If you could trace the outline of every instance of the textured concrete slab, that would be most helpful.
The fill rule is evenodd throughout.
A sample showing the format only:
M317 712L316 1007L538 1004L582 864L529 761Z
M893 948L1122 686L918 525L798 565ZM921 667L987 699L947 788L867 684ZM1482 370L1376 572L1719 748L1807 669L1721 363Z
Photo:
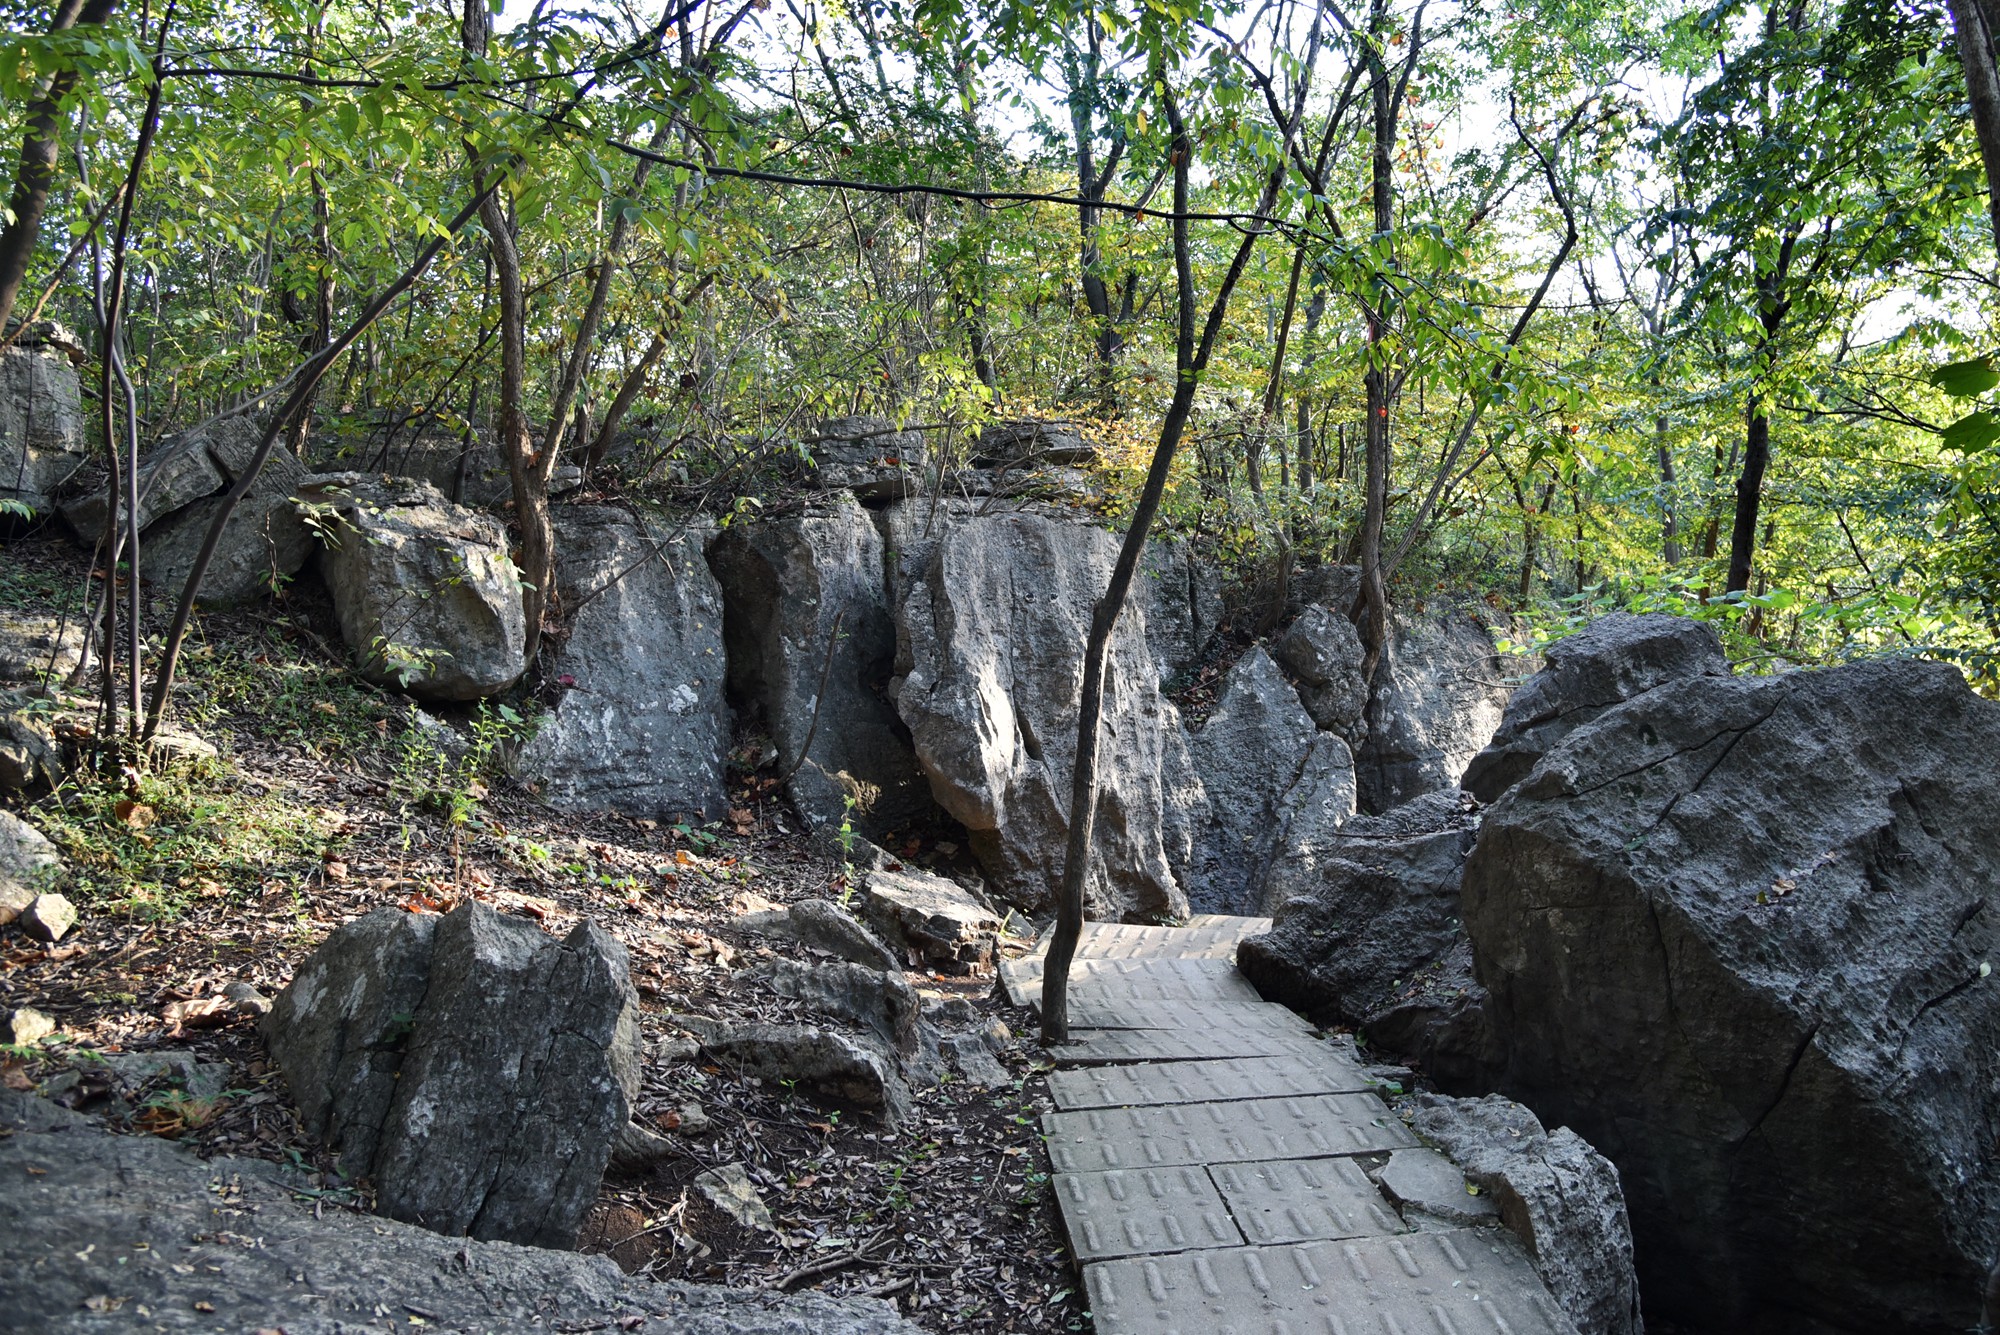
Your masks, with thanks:
M1518 1243L1502 1231L1485 1229L1262 1247L1249 1247L1097 1262L1085 1267L1084 1278L1097 1335L1377 1335L1574 1335L1577 1329L1554 1305Z
M1469 1225L1498 1222L1499 1209L1490 1195L1472 1195L1462 1171L1446 1157L1426 1147L1396 1150L1380 1171L1380 1187L1392 1200L1452 1224Z
M1237 944L1246 937L1270 931L1272 919L1221 915L1196 915L1183 927L1160 927L1105 923L1085 923L1076 958L1096 960L1164 959L1209 959L1233 961ZM1031 1005L1037 996L1050 933L1045 931L1034 952L1021 958L1005 961L998 967L1002 983L1015 1005Z
M1131 1255L1240 1245L1244 1240L1207 1172L1197 1165L1167 1168L1054 1175L1054 1188L1075 1256L1081 1261Z
M1284 1058L1303 1062L1316 1060L1327 1046L1324 1041L1296 1032L1207 1029L1189 1030L1102 1029L1073 1031L1071 1043L1048 1049L1048 1054L1059 1066L1119 1063L1203 1060L1236 1057Z
M1088 993L1205 1004L1230 1001L1257 1002L1263 998L1236 969L1232 960L1204 958L1124 959L1106 960L1081 958L1073 962L1071 974L1071 1000ZM1041 980L1038 972L1028 979L1021 1004L1039 1007Z
M1350 1158L1210 1165L1209 1174L1238 1227L1252 1244L1273 1244L1399 1234L1408 1228L1360 1166Z
M1070 1001L1070 1023L1074 1029L1156 1029L1184 1031L1218 1029L1242 1033L1278 1033L1310 1038L1318 1032L1297 1013L1281 1005L1259 1001L1222 1001L1191 1003L1105 993L1095 987L1073 992Z
M1305 1097L1047 1113L1042 1120L1052 1164L1060 1172L1084 1172L1177 1165L1326 1157L1397 1149L1418 1144L1407 1128L1373 1094L1337 1094Z
M1051 1071L1046 1079L1057 1110L1149 1106L1368 1091L1371 1087L1354 1057L1329 1041L1318 1044L1323 1053L1309 1060L1263 1057L1076 1067Z

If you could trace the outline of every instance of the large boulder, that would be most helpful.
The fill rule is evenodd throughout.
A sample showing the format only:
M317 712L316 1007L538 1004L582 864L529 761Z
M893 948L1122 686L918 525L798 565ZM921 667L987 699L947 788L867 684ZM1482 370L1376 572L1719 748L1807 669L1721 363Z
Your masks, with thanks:
M865 500L888 500L915 495L921 490L926 457L925 441L922 432L899 430L884 417L857 415L823 420L814 426L803 445L810 458L806 481L822 491L848 491Z
M915 1330L883 1302L710 1285L658 1282L623 1275L608 1257L446 1237L378 1216L325 1206L311 1180L279 1164L244 1158L201 1159L186 1147L152 1136L109 1133L91 1119L27 1094L0 1088L0 1235L8 1329L40 1332L285 1330L290 1335L343 1335L423 1328L443 1331L640 1330L690 1335L904 1335Z
M901 550L897 705L938 803L963 825L996 894L1030 911L1050 904L1062 874L1083 660L1091 607L1103 594L1119 543L1115 536L1086 522L1026 511L964 515ZM1177 713L1158 691L1159 673L1147 644L1144 607L1127 606L1111 639L1099 749L1099 799L1087 897L1094 918L1163 921L1184 915L1188 907L1168 859L1162 827L1164 757L1179 727Z
M895 626L887 594L884 542L867 510L845 495L798 515L733 523L709 545L708 561L722 589L730 695L763 721L771 734L793 803L814 824L838 825L850 818L854 828L875 837L933 818L937 810L886 688L894 670Z
M517 759L517 772L539 783L550 803L568 810L610 809L645 818L691 812L718 817L724 809L723 772L730 731L721 592L702 554L701 534L675 534L661 523L608 507L565 506L555 512L558 592L571 626L546 671L565 693Z
M1360 807L1367 812L1385 812L1429 792L1457 787L1470 761L1494 736L1509 694L1506 672L1489 628L1468 611L1447 610L1393 616L1389 643L1378 667L1367 711L1367 736L1355 750Z
M1730 668L1717 635L1708 625L1685 618L1619 613L1604 617L1545 650L1545 666L1518 689L1509 700L1494 739L1468 764L1460 784L1482 802L1489 803L1528 774L1538 760L1571 732L1617 704L1672 680L1704 675L1727 676Z
M41 322L24 329L13 345L0 352L0 501L10 501L37 513L49 510L53 493L83 464L87 448L87 434L82 407L80 382L70 353L82 351L74 336L51 322Z
M1088 465L1097 462L1100 456L1099 448L1086 438L1077 424L1068 421L1017 420L989 422L980 429L972 460L976 467L1000 467L1054 465Z
M1315 853L1318 838L1328 837L1354 809L1353 763L1346 744L1337 737L1321 735L1276 664L1262 648L1254 646L1233 666L1216 709L1188 744L1193 768L1204 793L1185 885L1192 910L1209 913L1254 914L1263 912L1271 877L1283 875L1283 868Z
M1452 1024L1462 1007L1456 986L1439 988L1439 981L1457 982L1451 956L1465 938L1459 920L1459 881L1479 823L1471 803L1456 792L1437 792L1379 817L1357 816L1345 822L1333 836L1272 868L1268 893L1274 923L1270 932L1246 939L1238 948L1238 966L1264 996L1316 1017L1363 1029L1373 1042L1389 1036L1387 1018L1415 1002L1437 1008L1436 1022ZM1406 1056L1435 1057L1406 1044L1422 1027L1412 1015L1395 1019L1396 1049Z
M2000 1242L2000 982L1990 971L2000 940L2000 707L1973 694L1955 668L1911 662L1875 662L1765 678L1688 677L1649 690L1574 731L1488 812L1463 881L1466 922L1506 1057L1503 1091L1586 1137L1622 1171L1649 1309L1711 1330L1961 1332L1977 1320L1981 1282Z
M952 881L908 867L900 871L874 870L866 875L862 900L863 915L881 936L897 950L911 966L958 977L992 969L1002 924L992 911Z
M1364 714L1368 697L1367 684L1361 673L1365 653L1354 625L1342 612L1318 604L1307 606L1275 646L1275 659L1298 679L1298 696L1304 708L1319 728L1341 735L1351 743L1358 742L1366 733Z
M1627 1208L1617 1169L1571 1129L1562 1126L1550 1134L1529 1109L1496 1095L1477 1100L1418 1094L1413 1129L1452 1158L1468 1179L1497 1203L1503 1222L1524 1241L1541 1275L1581 1335L1643 1335Z
M624 946L589 922L559 941L528 920L505 917L470 901L441 918L382 908L337 930L302 966L263 1021L264 1034L308 1129L336 1150L344 1174L373 1178L381 1212L446 1233L557 1247L572 1245L638 1090L641 1055L637 1003Z
M1224 608L1219 567L1189 542L1162 535L1149 538L1142 555L1139 576L1130 595L1143 606L1148 644L1165 685L1185 682L1201 663L1223 619Z
M525 670L525 622L518 571L510 558L507 532L495 517L449 502L429 483L408 479L341 473L317 477L301 492L300 509L311 515L328 546L322 565L342 634L366 677L426 700L461 701L491 695L515 683Z
M66 679L81 660L86 641L81 612L64 615L27 609L0 608L0 682L26 682L36 685Z

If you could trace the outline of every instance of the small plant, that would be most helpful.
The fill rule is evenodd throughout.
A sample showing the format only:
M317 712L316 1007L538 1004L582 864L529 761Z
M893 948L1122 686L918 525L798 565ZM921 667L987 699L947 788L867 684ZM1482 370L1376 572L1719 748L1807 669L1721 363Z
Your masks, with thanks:
M465 740L412 704L406 717L391 789L414 806L440 814L455 832L473 823L487 794L486 779L497 769L504 747L531 734L531 724L512 705L481 703L473 716L470 740Z

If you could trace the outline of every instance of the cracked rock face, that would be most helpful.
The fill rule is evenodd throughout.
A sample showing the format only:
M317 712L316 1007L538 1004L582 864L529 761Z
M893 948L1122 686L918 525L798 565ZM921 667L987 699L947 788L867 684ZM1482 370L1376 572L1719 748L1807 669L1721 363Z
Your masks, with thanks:
M14 500L37 512L49 509L50 495L84 463L88 445L78 374L60 341L74 338L47 322L30 328L14 345L0 353L0 499Z
M1707 1330L1959 1332L1978 1321L1980 1287L2000 1241L2000 979L1982 971L2000 952L2000 707L1974 695L1954 668L1882 661L1759 679L1689 677L1641 694L1571 733L1487 813L1463 882L1465 918L1507 1063L1501 1090L1587 1137L1623 1174L1648 1310Z
M556 1247L570 1246L597 1191L613 1142L628 1120L641 1064L636 1002L624 946L588 922L560 942L530 923L470 902L441 918L383 908L337 930L301 967L262 1024L307 1128L337 1150L344 1174L373 1178L382 1213L444 1233Z
M1510 692L1490 629L1464 610L1393 617L1389 641L1366 708L1367 734L1355 750L1360 809L1373 813L1386 812L1427 793L1457 787L1471 760L1493 738Z
M1511 696L1494 739L1468 764L1460 784L1482 802L1490 803L1527 775L1537 761L1567 735L1615 705L1670 681L1699 676L1728 676L1730 669L1719 639L1708 625L1688 618L1620 613L1610 614L1546 650L1546 665Z

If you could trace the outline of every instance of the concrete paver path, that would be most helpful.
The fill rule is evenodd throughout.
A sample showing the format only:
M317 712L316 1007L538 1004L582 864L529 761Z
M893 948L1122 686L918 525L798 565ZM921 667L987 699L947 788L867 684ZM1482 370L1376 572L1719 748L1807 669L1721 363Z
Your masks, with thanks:
M1262 1002L1233 967L1236 942L1268 929L1270 920L1203 915L1181 929L1087 923L1070 983L1073 1042L1055 1050L1049 1086L1056 1109L1044 1117L1057 1197L1099 1335L1575 1335L1516 1239L1498 1226L1462 1227L1395 1207L1371 1177L1394 1151L1418 1144L1365 1077L1350 1042L1321 1037L1288 1009ZM1033 955L1001 965L1002 982L1019 1005L1040 1003L1041 957Z

